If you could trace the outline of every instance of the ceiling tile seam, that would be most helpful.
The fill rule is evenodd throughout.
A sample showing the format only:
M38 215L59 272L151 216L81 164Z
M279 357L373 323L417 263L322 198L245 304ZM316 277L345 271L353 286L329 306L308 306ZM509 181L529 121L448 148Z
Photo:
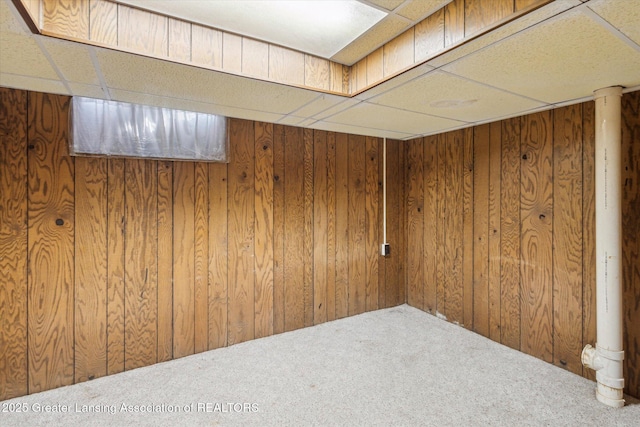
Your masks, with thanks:
M546 18L532 23L526 27L493 42L476 50L470 52L460 57L439 66L431 65L436 69L440 69L477 53L479 53L495 45L518 35L522 33L533 29L539 25L556 20L561 19L565 13L583 6L582 2L581 4L572 6ZM428 65L433 61L450 53L456 51L455 50L446 51L424 62ZM484 35L470 42L476 41L480 41ZM543 6L543 8L553 3L553 2ZM517 18L514 22L513 23L517 22ZM524 14L523 17L528 15ZM489 35L490 33L485 34Z
M298 107L286 114L285 116L293 115L298 111L323 98L325 94L319 94L318 96Z
M392 10L387 9L374 3L370 2L366 0L355 0L357 1L368 6L388 14L392 12Z
M98 77L102 90L105 95L107 100L112 100L111 96L110 91L103 73L100 66L94 47L90 46L88 48L91 61L94 67L95 72Z
M325 123L330 125L333 124L348 126L354 128L371 130L376 131L390 132L392 133L410 135L410 133L393 130L373 127L362 126L358 125L341 123L337 122L332 122L323 120L319 120L312 124L319 123Z
M585 3L579 7L579 10L598 24L610 32L615 37L622 41L630 47L640 53L640 46L627 36L619 29L610 23L587 5L589 3Z
M412 113L419 114L426 117L435 118L454 121L471 124L473 122L445 116L441 116L422 112L405 108L400 108L384 104L376 103L365 101L362 102L372 105L384 107L393 109L398 111Z
M321 114L331 109L336 108L342 105L343 104L348 104L348 101L343 101L343 102L332 107L330 107L322 112L320 112L309 117L319 121L322 121L341 113L364 102L365 101L360 101L355 104L351 105L347 105L343 108L340 109L335 112L323 117Z
M375 86L360 93L353 98L357 99L361 99L364 103L364 101L370 101L374 99L387 93L397 89L404 85L414 81L427 75L437 70L438 69L430 66L429 65L430 69L421 74L419 74L405 82L399 84L391 87L377 94L370 97L363 99L357 97L365 94L369 90L374 88ZM401 74L393 78L382 83L383 84L388 81L392 81L393 79L398 77L403 74ZM410 69L406 72L411 71Z
M413 21L412 22L414 26L418 24L441 9L443 9L454 0L448 0L447 2L430 10L426 13L422 15L417 19ZM397 14L396 10L397 11L400 11L405 8L409 6L410 2L406 2L398 6L395 10L394 8L394 13ZM400 16L402 15L397 15ZM410 18L405 18L408 19Z
M68 82L48 51L43 44L39 36L31 36L39 47L45 57L49 62L51 66L66 89L71 96L73 93L70 87Z
M32 80L36 80L44 82L55 83L62 83L60 80L44 78L43 77L29 76L28 75L12 73L0 70L0 75L11 76L27 79Z

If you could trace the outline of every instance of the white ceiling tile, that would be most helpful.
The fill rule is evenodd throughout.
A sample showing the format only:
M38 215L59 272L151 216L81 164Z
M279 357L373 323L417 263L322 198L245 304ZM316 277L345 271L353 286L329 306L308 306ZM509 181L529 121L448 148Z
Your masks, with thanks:
M0 1L0 32L9 32L21 34L28 34L26 24L20 22L16 17L12 9L14 7L7 1Z
M324 120L330 123L338 123L373 129L384 130L401 133L420 134L435 131L441 131L466 124L464 122L426 115L410 111L403 110L364 102L357 105Z
M328 94L323 94L318 97L308 104L295 111L294 114L301 117L311 117L320 113L334 106L343 102L347 99L347 97Z
M640 45L640 1L624 0L593 0L586 5L636 43Z
M446 71L532 98L552 103L588 96L596 89L613 85L632 86L640 84L640 52L636 51L579 11L569 11L560 18L547 21L444 67Z
M434 68L426 64L422 64L403 73L392 79L388 80L357 95L355 98L361 100L367 100L375 96L388 91L422 75L431 72Z
M317 120L320 120L330 116L346 109L355 105L357 105L360 101L356 99L352 98L345 98L342 102L336 105L325 110L320 112L312 117Z
M385 137L391 139L405 139L411 136L411 134L405 133L395 132L387 130L375 129L350 125L349 124L331 123L322 121L318 121L309 125L308 127L314 129L360 135L379 137Z
M511 112L520 112L543 106L545 104L482 85L456 76L439 71L434 71L410 82L394 90L369 100L369 102L422 113L461 120L467 122L475 122L505 115Z
M4 73L0 68L0 86L33 91L58 94L69 95L69 93L62 82L58 80L44 79L34 77Z
M95 85L99 85L100 83L89 54L89 48L85 45L67 41L46 37L39 37L40 41L64 77L67 81Z
M96 54L108 87L149 94L240 108L249 108L256 111L262 111L282 115L296 110L318 96L317 92L233 75L136 55L96 48Z
M413 21L417 21L424 18L443 7L453 0L409 0L394 12L397 14Z
M77 96L102 99L107 99L106 95L103 91L101 86L70 82L68 84L70 89L73 96Z
M27 76L53 80L58 80L58 76L48 60L34 39L30 36L6 32L0 33L0 72Z
M304 117L290 116L286 116L281 119L277 122L280 124L286 125L295 126L302 122L306 120Z
M515 20L479 37L467 42L456 48L444 53L429 61L428 64L434 67L440 67L470 54L523 30L563 12L571 8L581 4L580 0L563 0L561 1L554 1L534 11L524 15Z

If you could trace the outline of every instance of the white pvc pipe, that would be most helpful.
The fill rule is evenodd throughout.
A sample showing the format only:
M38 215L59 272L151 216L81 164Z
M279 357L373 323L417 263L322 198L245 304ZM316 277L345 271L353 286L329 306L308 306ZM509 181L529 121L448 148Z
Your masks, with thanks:
M622 87L611 87L595 91L595 108L596 127L595 131L596 243L596 277L597 341L596 348L587 345L583 351L582 359L585 366L596 370L597 387L596 396L600 402L613 407L624 407L623 390L624 386L623 371L623 352L621 262L621 106Z

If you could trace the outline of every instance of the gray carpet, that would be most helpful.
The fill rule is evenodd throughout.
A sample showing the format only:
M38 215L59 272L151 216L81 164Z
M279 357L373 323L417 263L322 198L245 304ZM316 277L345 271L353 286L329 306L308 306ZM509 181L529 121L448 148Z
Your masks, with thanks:
M630 397L622 410L609 408L594 400L594 383L405 305L361 315L123 373L0 403L2 410L24 408L26 413L0 412L1 426L108 426L210 425L301 426L308 425L331 426L413 426L473 426L478 425L531 426L636 426L640 425L640 403ZM44 412L64 409L70 413Z

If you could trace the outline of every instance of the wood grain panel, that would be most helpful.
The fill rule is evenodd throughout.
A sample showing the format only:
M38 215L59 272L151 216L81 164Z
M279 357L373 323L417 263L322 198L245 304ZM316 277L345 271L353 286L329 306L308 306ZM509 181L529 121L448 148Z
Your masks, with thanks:
M588 344L595 346L596 338L596 262L595 239L595 118L595 102L591 101L582 104L583 110L583 133L582 137L583 153L583 188L582 200L583 220L583 246L582 250L583 258L583 268L582 272L583 286L582 292L583 314L582 322L583 328L583 348ZM583 376L595 381L595 371L583 366Z
M464 147L463 130L448 133L446 141L447 153L447 195L446 199L447 209L445 220L447 237L445 250L446 254L445 262L449 272L448 276L449 284L445 290L445 309L444 313L449 320L459 324L463 323L463 204L463 161Z
M89 30L90 28L89 40L99 43L103 43L109 45L117 45L118 41L118 7L116 3L106 0L90 0L89 23L90 21Z
M165 58L168 54L168 18L141 10L122 5L118 5L118 46L122 48L128 49L142 53Z
M405 203L404 192L404 178L405 170L402 163L400 154L403 152L404 142L387 140L387 238L391 252L389 256L385 258L385 302L387 307L404 303L404 293L400 294L406 283L404 276L404 267L405 262L404 255L404 226L405 220L403 207Z
M363 313L366 308L366 270L365 235L366 231L365 216L365 161L366 149L364 137L350 134L348 139L349 159L348 163L349 167L348 178L349 182L348 227L349 249L349 299L348 314L353 315Z
M384 59L384 77L388 77L414 64L414 41L415 31L413 27L384 45L383 57Z
M624 366L626 370L625 391L635 396L640 396L640 262L640 241L636 236L640 236L640 148L638 142L640 138L640 92L636 91L623 96L622 101L622 216L623 220L622 224L623 234L622 249L623 257L622 262L623 310L624 331L623 346L625 350L625 357Z
M553 120L554 162L553 197L554 203L553 234L554 261L553 270L553 363L576 373L582 373L582 365L580 355L582 348L582 270L583 266L582 253L583 244L582 237L582 107L579 103L554 110Z
M41 4L42 10L42 29L49 32L74 38L85 39L89 38L89 1L61 0L43 0Z
M447 213L446 198L446 170L447 166L446 155L446 134L439 134L437 145L437 181L436 202L438 215L438 219L436 231L436 257L437 261L436 270L436 313L444 314L445 306L445 294L448 281L446 275L450 273L446 268L445 264L446 258L446 217Z
M168 56L173 60L189 62L191 61L192 39L192 25L188 22L172 18L168 18Z
M209 295L208 299L209 307L208 327L209 335L208 348L213 349L226 346L228 334L228 247L228 165L223 163L209 163L209 260L208 276L209 284Z
M385 168L386 155L385 148L386 140L378 138L378 151L380 158L378 162L378 176L379 180L378 193L378 211L377 213L379 222L378 233L378 243L386 243L385 234L386 220L384 211L386 208L386 203L383 186L386 177L384 168ZM385 256L380 256L378 259L378 299L377 303L379 308L387 308L386 297L386 268L387 260Z
M547 1L545 0L514 0L514 8L516 12L527 8L535 5L536 4L544 3Z
M313 181L313 284L314 325L328 321L328 240L329 236L328 211L328 188L327 153L328 149L327 132L315 130L313 141L313 160L314 164Z
M228 251L229 284L228 299L229 308L228 319L228 344L231 345L253 339L255 335L255 278L253 271L255 266L254 255L254 196L254 177L255 173L254 156L254 131L253 122L235 119L230 121L229 132L231 157L233 161L228 166Z
M357 92L361 91L366 88L367 84L367 58L365 57L357 63L352 66L351 69L352 84L351 85L355 90Z
M314 274L313 270L314 264L314 257L313 250L314 246L313 237L313 213L314 175L313 177L314 165L313 130L309 129L303 129L304 156L304 191L303 208L304 212L303 241L303 286L304 326L312 326L314 318Z
M274 244L273 239L274 217L274 162L273 139L273 124L256 122L254 126L255 140L255 200L254 204L255 208L255 337L259 338L272 335L274 330L273 324L274 308L274 276L273 272L274 266Z
M336 319L336 270L337 266L336 249L337 241L336 227L337 223L336 214L336 134L333 132L328 132L327 137L327 163L326 167L327 171L327 230L327 300L326 304L327 310L327 320L331 321Z
M28 374L29 394L52 388L71 384L74 379L74 305L73 301L74 271L74 233L75 229L74 208L74 164L67 151L67 129L69 105L69 97L29 92L28 99L28 268Z
M107 159L77 157L75 161L75 291L74 299L75 305L74 317L75 321L74 339L75 343L75 359L74 374L76 383L107 375L107 200Z
M423 157L424 151L422 138L407 141L408 164L407 169L407 244L408 249L406 270L407 268L408 303L412 306L423 309L424 305L424 288L425 278L423 264L426 255L423 251L423 231L425 231L424 216L424 187Z
M400 249L397 261L399 286L397 287L398 293L398 300L397 304L403 304L407 302L407 285L405 265L407 252L406 245L406 189L406 175L404 172L406 169L407 163L404 150L398 147L398 170L396 178L399 183L399 191L397 193L397 203L399 207L398 215L399 229L396 246ZM398 140L397 144L402 144Z
M464 22L465 28L465 38L483 30L495 23L511 15L514 11L514 0L492 0L490 3L482 0L465 0L464 4L465 12Z
M424 194L423 209L424 213L423 218L424 229L423 238L423 260L422 260L424 272L424 299L423 306L425 311L432 314L436 314L436 304L437 268L438 261L437 256L436 236L438 228L437 192L438 188L438 159L437 155L438 143L438 136L426 136L423 141L424 150L423 159L423 173L424 177L423 184ZM409 252L408 257L411 256Z
M520 209L519 205L521 184L520 179L521 174L520 169L520 118L513 118L502 121L501 208L500 230L501 234L501 276L500 329L501 333L500 342L514 349L520 349L520 270L519 266L521 250L520 245Z
M465 0L454 0L444 7L444 43L446 48L456 44L464 38L465 22L464 24L465 5Z
M343 65L338 63L330 62L330 90L334 92L343 93L349 93L349 67Z
M366 311L370 311L378 309L378 292L379 284L378 280L379 258L379 226L378 207L379 179L378 175L379 163L378 146L379 138L367 137L365 141L366 145L365 188L365 241L366 247L365 251L366 259L366 288L365 307Z
M193 24L191 33L192 41L192 61L197 64L203 65L208 67L219 68L223 68L223 33L217 30L199 25Z
M195 255L195 227L194 223L195 209L195 175L194 162L175 162L173 173L173 308L173 325L174 329L173 348L174 359L195 353L195 333L194 329L195 317L195 269L194 265Z
M463 290L463 318L462 325L468 329L473 330L473 245L474 241L473 226L473 175L474 171L473 144L473 128L468 128L463 131L463 170L462 174L463 178L462 189L463 207L462 248L462 268Z
M285 127L284 156L285 177L284 186L284 290L285 332L304 327L304 206L304 148L303 133L301 128Z
M445 36L444 25L445 9L441 8L416 25L415 28L415 62L421 62L427 60L443 50L445 46Z
M285 205L284 180L285 176L284 153L285 129L283 125L274 125L273 130L273 216L273 249L274 253L273 266L273 281L274 305L273 309L274 323L274 333L282 333L285 329L285 290L284 265L285 261L284 248L284 232L285 222L284 211Z
M383 48L381 47L369 54L366 58L366 65L367 87L383 80L384 76L384 63Z
M208 267L209 263L209 207L208 203L209 173L207 162L195 163L195 174L194 183L195 187L194 238L194 315L195 319L194 330L194 351L198 353L208 350L209 333L208 329L209 317Z
M157 358L159 362L173 359L173 237L173 161L158 161L157 203L158 239L158 290L157 294L158 304Z
M0 284L0 308L0 348L0 400L9 399L27 394L27 161L27 92L13 89L0 88L0 207Z
M125 313L125 369L128 370L156 363L157 359L157 165L155 161L129 159L125 161L125 287L124 291Z
M243 37L242 42L242 73L248 76L265 79L269 78L269 45L266 43Z
M552 248L553 180L552 112L547 111L522 117L521 166L521 274L522 287L521 338L521 350L529 354L549 362L553 360L552 300L553 258Z
M242 37L237 35L224 32L223 33L222 65L223 70L230 72L237 73L242 72Z
M501 122L492 122L490 126L490 161L489 184L489 241L488 245L489 255L488 285L489 307L489 338L500 343L501 333L501 271L502 267L501 248L502 233L501 226L501 191L502 149Z
M349 158L348 135L340 133L336 134L336 250L336 318L342 318L348 316L349 300L349 173Z
M473 324L473 330L484 336L489 337L489 239L490 235L489 222L489 187L491 159L490 142L490 123L474 127L474 252L473 256L474 274L473 280L474 286L473 311L474 315Z
M308 87L324 90L330 90L330 69L329 60L306 54L304 56L305 63L304 72L304 85Z
M274 81L284 83L296 85L304 85L305 79L305 54L285 48L273 45L269 45L269 78Z
M108 163L107 214L108 218L107 241L108 248L107 273L107 292L108 296L107 309L107 370L109 375L124 371L125 367L125 248L125 165L124 159L109 159Z

